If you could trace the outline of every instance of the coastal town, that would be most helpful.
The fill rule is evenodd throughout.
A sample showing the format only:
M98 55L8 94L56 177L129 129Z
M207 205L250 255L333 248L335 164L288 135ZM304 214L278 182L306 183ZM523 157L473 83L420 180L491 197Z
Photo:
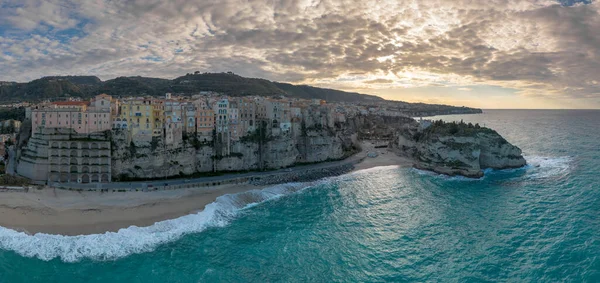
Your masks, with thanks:
M412 167L447 175L480 178L485 169L519 168L527 164L519 148L509 143L496 132L477 124L435 121L420 118L421 116L482 113L479 109L380 100L370 101L328 101L322 98L306 99L282 95L270 96L251 95L235 96L212 91L204 91L191 95L166 93L160 96L114 96L102 93L86 99L74 96L35 102L18 102L0 107L0 129L5 174L0 174L0 191L4 192L0 212L11 216L0 222L4 227L19 227L28 231L72 235L117 231L133 223L140 226L149 226L156 222L185 215L214 201L225 194L238 194L242 199L240 203L254 202L256 190L271 188L291 193L315 181L381 166ZM2 208L2 204L20 207L16 210ZM47 207L53 210L51 217L43 212ZM63 214L54 209L69 207ZM90 210L98 211L93 216L83 212ZM35 213L26 213L30 207L35 207ZM134 206L135 212L122 212ZM259 193L259 198L273 196Z
M350 120L369 115L408 119L418 113L400 103L384 103L328 102L322 99L305 99L282 96L253 96L233 97L210 91L206 91L190 96L166 94L162 97L140 96L118 98L105 94L99 94L88 100L72 97L62 100L25 105L25 128L14 131L10 144L16 144L9 170L38 184L97 183L192 176L202 173L258 171L277 169L304 164L343 159L355 153L358 138L356 130L349 130ZM455 108L456 113L463 113L472 109Z

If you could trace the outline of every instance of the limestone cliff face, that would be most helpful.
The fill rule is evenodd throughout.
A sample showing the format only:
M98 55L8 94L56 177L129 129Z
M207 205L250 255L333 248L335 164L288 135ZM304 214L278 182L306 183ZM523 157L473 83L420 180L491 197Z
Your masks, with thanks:
M243 139L225 144L208 143L204 144L195 144L189 139L178 145L166 145L162 139L156 137L150 142L142 142L132 143L126 132L117 130L112 131L112 175L121 180L158 178L199 173L240 171L277 169L292 166L296 164L318 162L343 158L353 153L353 144L352 135L347 135L343 133L344 128L332 128L324 127L317 129L310 129L303 131L291 131L284 133L271 133L262 139Z
M483 177L483 170L488 168L497 169L517 168L524 166L526 162L519 148L509 143L495 131L477 126L462 124L438 124L424 130L413 127L400 132L395 145L402 153L415 159L415 167L449 175L461 175L469 177Z

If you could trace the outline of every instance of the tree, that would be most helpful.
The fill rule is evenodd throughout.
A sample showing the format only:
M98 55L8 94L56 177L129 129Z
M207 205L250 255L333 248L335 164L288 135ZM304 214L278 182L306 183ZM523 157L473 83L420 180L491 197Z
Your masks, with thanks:
M129 147L130 154L132 158L136 156L136 147L133 141L131 141Z

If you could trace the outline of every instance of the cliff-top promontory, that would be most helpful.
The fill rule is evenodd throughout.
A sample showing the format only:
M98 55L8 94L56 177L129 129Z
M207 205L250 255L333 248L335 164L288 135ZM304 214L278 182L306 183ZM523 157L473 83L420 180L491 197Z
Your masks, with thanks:
M494 130L474 124L461 122L444 122L440 120L435 122L425 121L411 124L399 131L397 146L401 153L413 158L415 167L418 168L452 176L459 175L476 178L483 176L483 169L501 169L518 168L526 165L526 161L523 157L520 149L510 143Z

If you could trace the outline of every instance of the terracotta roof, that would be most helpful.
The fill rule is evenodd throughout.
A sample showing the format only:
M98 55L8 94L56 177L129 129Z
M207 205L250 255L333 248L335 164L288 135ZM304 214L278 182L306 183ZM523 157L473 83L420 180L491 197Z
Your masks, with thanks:
M55 105L68 106L82 106L87 105L90 103L86 101L57 101L52 103Z

